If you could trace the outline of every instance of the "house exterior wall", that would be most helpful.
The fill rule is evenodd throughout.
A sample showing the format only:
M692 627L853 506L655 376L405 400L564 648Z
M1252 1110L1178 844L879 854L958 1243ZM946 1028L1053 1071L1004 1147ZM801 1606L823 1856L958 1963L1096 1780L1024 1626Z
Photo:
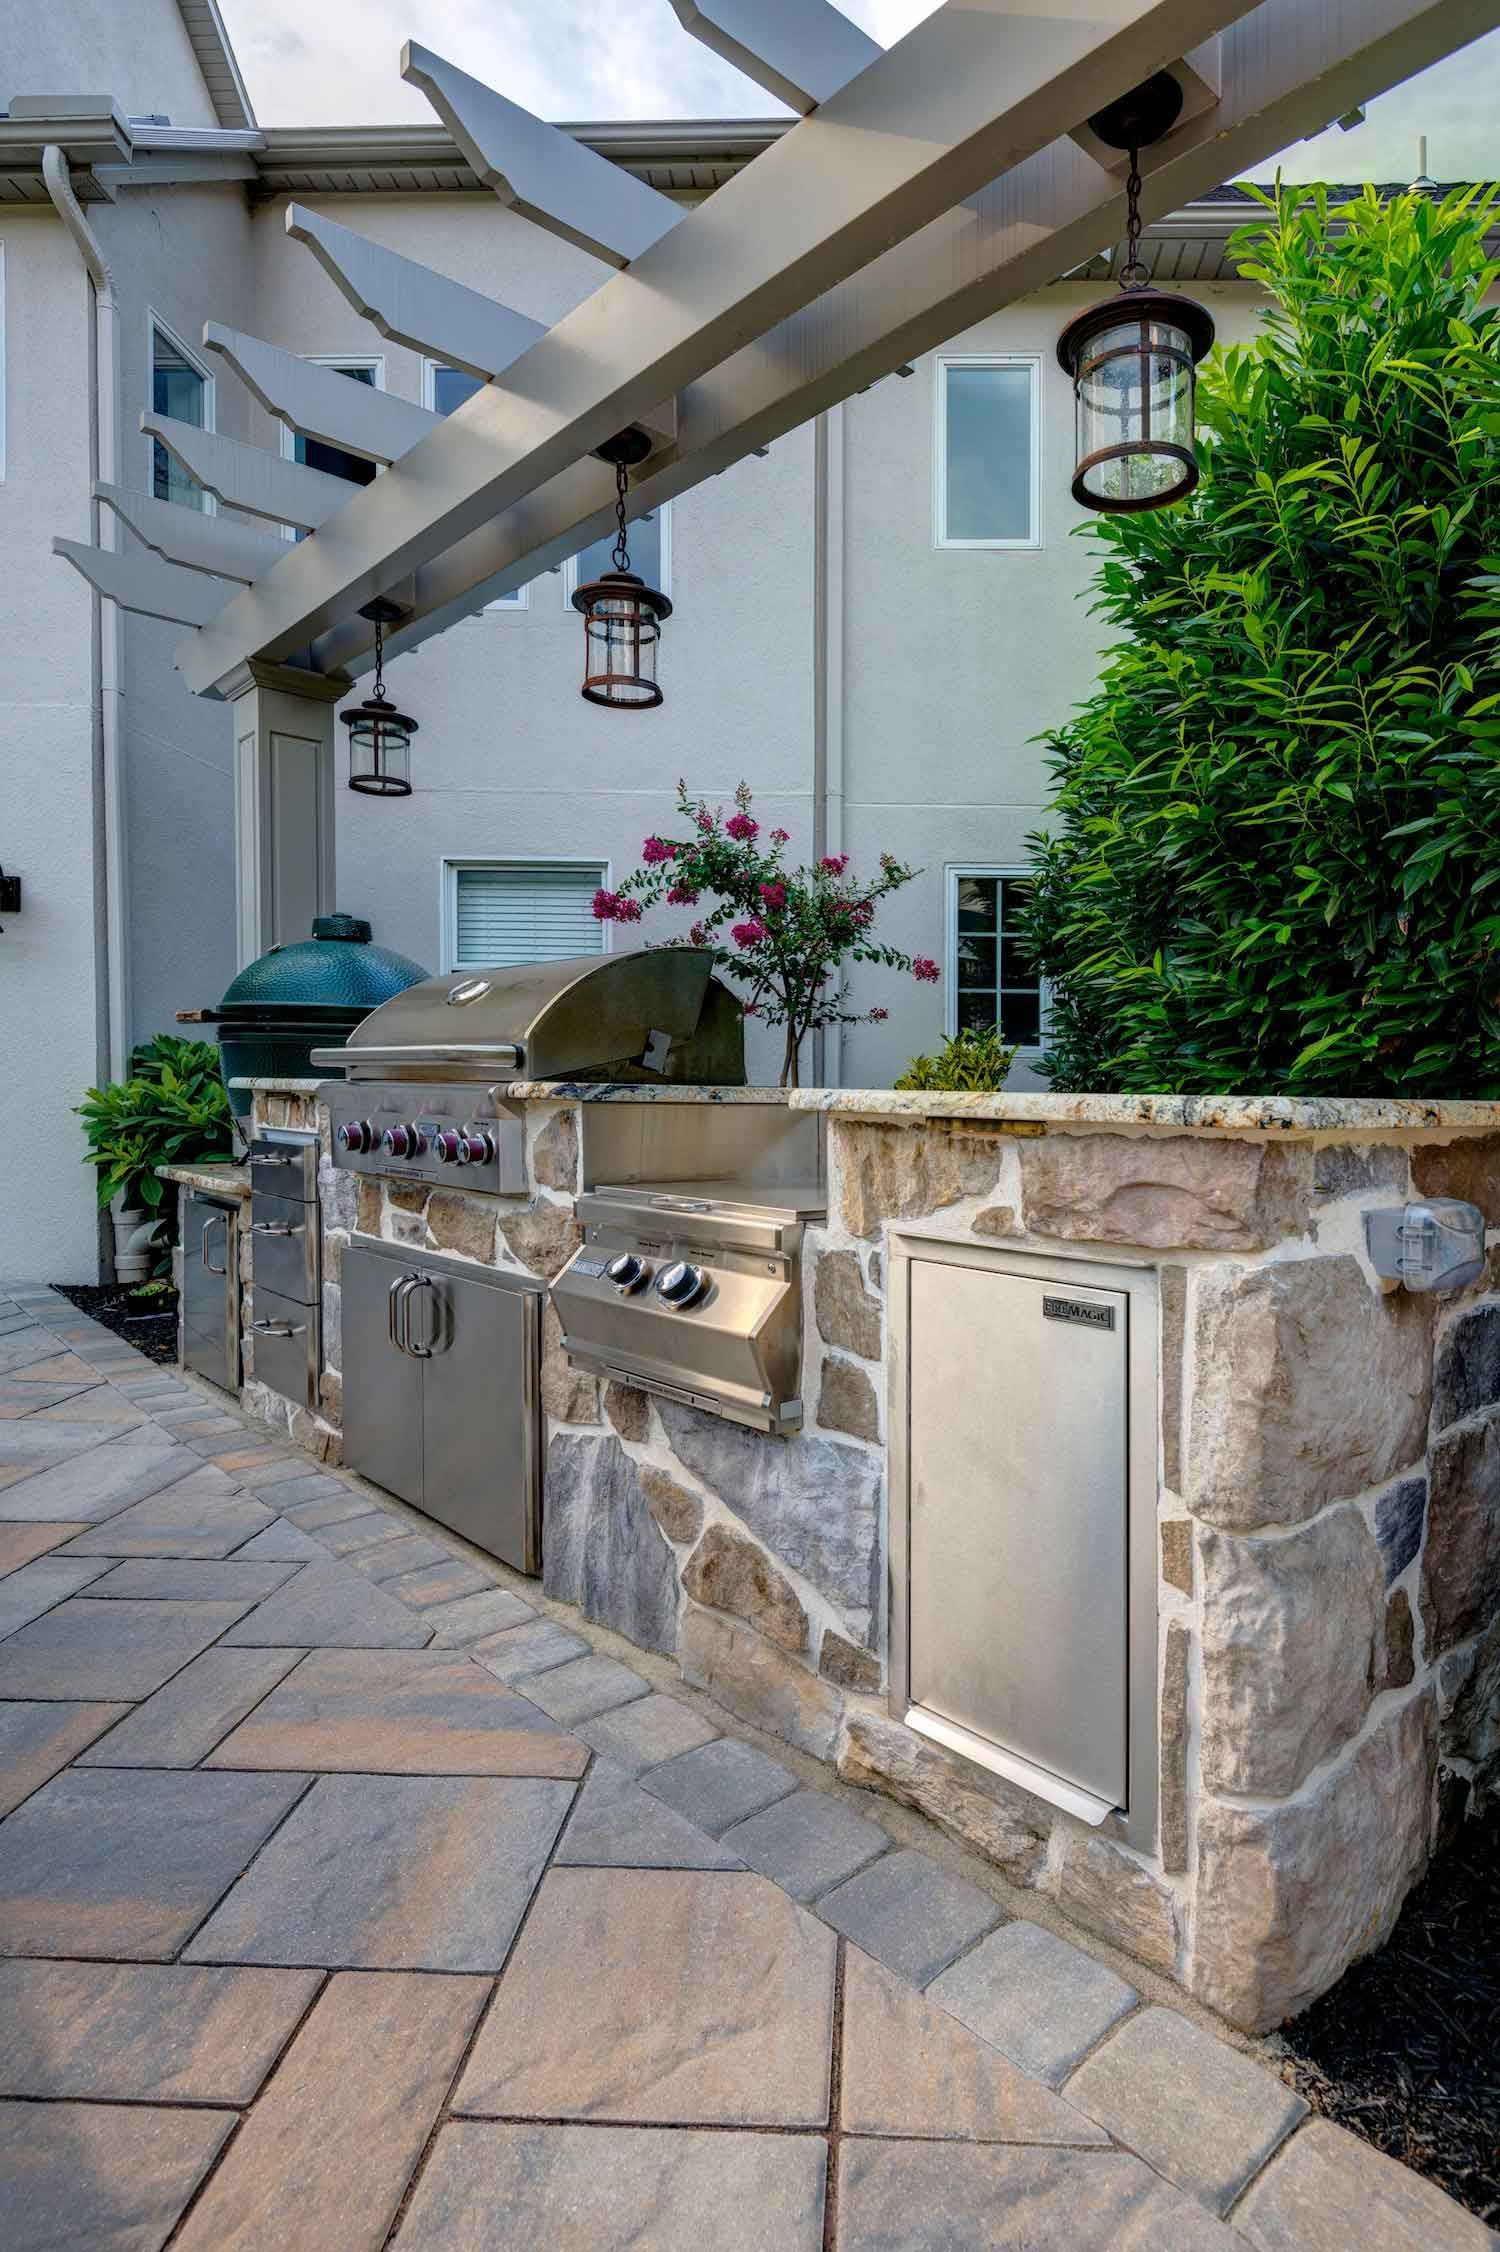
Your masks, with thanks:
M7 0L0 44L0 110L17 95L110 94L123 116L167 115L173 126L213 128L218 122L175 0L129 0L69 0L66 6L36 4L38 0Z

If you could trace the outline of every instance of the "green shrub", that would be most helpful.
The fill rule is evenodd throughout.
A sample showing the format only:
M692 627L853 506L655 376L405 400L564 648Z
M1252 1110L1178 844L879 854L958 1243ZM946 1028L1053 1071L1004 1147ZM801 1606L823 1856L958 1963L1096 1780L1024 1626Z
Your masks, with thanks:
M124 1191L126 1201L156 1211L162 1204L165 1187L155 1169L164 1164L225 1160L232 1153L233 1123L215 1045L162 1035L133 1051L130 1079L89 1090L79 1110L88 1144L87 1161L98 1170L98 1202L105 1207Z
M894 1084L899 1091L997 1091L1002 1088L1018 1051L1016 1045L1004 1046L998 1027L964 1030L946 1039L936 1058L923 1054L915 1056Z
M1096 609L1128 637L1108 656L1097 691L1050 744L1056 791L1050 836L1038 839L1029 937L1053 988L1047 1073L1061 1088L1500 1096L1500 328L1483 298L1500 270L1483 247L1494 197L1365 196L1330 215L1321 192L1258 193L1266 214L1234 239L1240 268L1278 301L1258 339L1207 362L1200 387L1203 483L1180 508L1102 522Z

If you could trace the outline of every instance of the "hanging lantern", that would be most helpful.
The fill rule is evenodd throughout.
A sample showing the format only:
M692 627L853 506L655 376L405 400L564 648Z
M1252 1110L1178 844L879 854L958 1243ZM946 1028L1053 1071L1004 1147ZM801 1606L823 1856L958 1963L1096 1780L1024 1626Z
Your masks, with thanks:
M375 674L372 694L364 703L343 712L342 718L349 731L349 789L364 794L399 797L411 794L409 755L411 737L418 731L418 721L399 711L383 693L383 634L385 626L401 616L399 606L378 600L361 610L375 625Z
M1103 513L1134 513L1164 507L1192 493L1199 475L1194 449L1195 368L1214 343L1214 322L1205 307L1185 296L1156 289L1141 258L1138 148L1168 130L1182 104L1181 89L1165 72L1089 120L1089 126L1106 144L1128 150L1126 256L1117 297L1085 309L1069 323L1058 340L1058 361L1073 380L1076 405L1076 464L1071 487L1075 502Z
M617 535L612 554L614 569L578 588L571 599L585 620L585 664L581 695L592 703L614 709L651 709L664 702L655 674L661 623L673 613L670 600L631 571L626 532L626 514L630 461L642 459L651 442L642 433L632 430L598 451L615 464L617 489Z

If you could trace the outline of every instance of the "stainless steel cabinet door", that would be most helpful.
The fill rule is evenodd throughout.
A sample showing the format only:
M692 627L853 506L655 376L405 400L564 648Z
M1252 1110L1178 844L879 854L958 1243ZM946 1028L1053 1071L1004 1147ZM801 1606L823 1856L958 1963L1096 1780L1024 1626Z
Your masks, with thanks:
M239 1379L237 1327L233 1312L238 1285L235 1273L237 1216L233 1208L191 1192L181 1202L182 1285L181 1310L184 1364L217 1385L237 1392Z
M1125 1803L1127 1772L1127 1367L1129 1302L1125 1294L932 1261L913 1260L910 1287L910 1694L913 1702L1113 1804Z
M520 1287L472 1282L430 1268L412 1299L412 1341L431 1350L423 1361L424 1511L519 1571L539 1571L539 1413L540 1293Z
M422 1507L422 1361L399 1349L405 1311L403 1286L414 1270L351 1245L342 1258L343 1455L345 1462L415 1506Z

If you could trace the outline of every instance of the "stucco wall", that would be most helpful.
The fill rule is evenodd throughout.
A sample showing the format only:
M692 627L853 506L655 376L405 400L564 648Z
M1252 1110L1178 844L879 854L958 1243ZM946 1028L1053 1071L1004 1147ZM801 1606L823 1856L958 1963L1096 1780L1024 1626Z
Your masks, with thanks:
M9 209L0 218L5 324L5 468L0 483L0 548L6 559L7 600L0 604L0 864L23 879L23 908L0 932L0 1277L92 1279L96 1269L97 1225L81 1130L71 1110L97 1073L94 895L94 797L90 678L90 597L81 579L49 554L53 533L89 537L88 318L86 282L76 254L54 217Z
M123 116L166 115L174 126L213 127L218 122L174 0L70 0L66 7L44 6L37 0L7 0L0 39L0 109L16 96L87 92L112 95Z

